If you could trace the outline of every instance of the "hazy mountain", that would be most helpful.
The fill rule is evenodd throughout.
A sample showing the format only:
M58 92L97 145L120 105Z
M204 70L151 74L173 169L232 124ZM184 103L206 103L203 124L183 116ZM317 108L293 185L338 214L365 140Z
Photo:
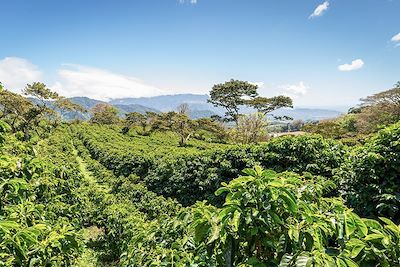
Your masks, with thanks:
M209 117L213 115L224 115L224 109L215 107L207 102L208 95L184 94L180 94L178 95L167 95L151 97L133 98L127 98L115 99L108 102L118 109L122 117L125 113L136 112L144 113L148 111L155 112L175 111L178 106L183 103L187 103L189 105L190 113L190 117L194 119ZM335 110L320 108L300 108L289 109L280 109L272 113L277 116L288 116L294 119L300 119L306 121L315 121L325 119L334 118L340 116L343 112ZM85 97L74 97L69 99L75 103L80 105L87 110L91 109L97 104L106 102ZM76 118L85 119L90 119L90 114L83 114L69 113L64 116L68 119ZM242 108L240 112L247 113L255 112L250 108ZM51 103L48 104L52 107Z
M165 111L169 111L176 110L177 106L183 103L187 103L189 105L191 112L191 117L196 118L209 117L216 114L221 116L225 113L224 109L215 107L211 104L207 103L208 95L188 94L179 94L175 95L167 95L151 97L131 98L124 98L111 100L109 103L116 105L117 104L127 105L138 104L145 106L154 108L164 112ZM339 110L326 108L314 108L310 107L304 108L287 109L281 109L274 112L274 115L281 116L285 115L293 118L294 119L300 119L306 121L313 120L318 120L334 118L343 114L342 109ZM255 111L250 108L243 108L240 110L244 113L250 113Z
M286 109L280 109L273 112L273 115L278 116L288 116L294 119L295 120L312 121L316 121L326 119L335 118L344 113L336 110L333 110L317 108L300 108L288 109L284 108Z
M178 94L176 95L166 95L151 97L127 98L113 99L108 103L115 105L128 105L137 104L153 108L164 112L167 111L171 111L175 110L180 104L185 103L189 104L190 108L193 110L212 110L213 108L212 104L207 103L208 95L188 94Z

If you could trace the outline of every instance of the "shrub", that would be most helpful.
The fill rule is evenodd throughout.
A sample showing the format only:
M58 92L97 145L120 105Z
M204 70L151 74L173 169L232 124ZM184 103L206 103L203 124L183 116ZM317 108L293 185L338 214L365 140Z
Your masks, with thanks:
M364 147L360 147L354 150L349 156L341 168L337 176L340 181L342 191L350 206L354 207L358 213L368 216L386 216L392 218L396 221L400 221L400 122L381 131L367 142Z

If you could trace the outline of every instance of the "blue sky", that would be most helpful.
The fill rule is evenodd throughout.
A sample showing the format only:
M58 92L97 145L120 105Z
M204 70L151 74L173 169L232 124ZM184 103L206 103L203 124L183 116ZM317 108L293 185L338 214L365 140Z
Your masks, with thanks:
M215 83L223 82L231 78L245 80L259 84L261 94L268 96L286 94L293 97L297 106L339 106L356 104L359 98L391 87L400 77L400 0L334 0L330 1L298 0L184 0L63 0L2 0L0 4L1 15L0 32L0 79L9 89L18 90L28 82L40 80L66 96L84 95L100 99L182 93L207 93Z

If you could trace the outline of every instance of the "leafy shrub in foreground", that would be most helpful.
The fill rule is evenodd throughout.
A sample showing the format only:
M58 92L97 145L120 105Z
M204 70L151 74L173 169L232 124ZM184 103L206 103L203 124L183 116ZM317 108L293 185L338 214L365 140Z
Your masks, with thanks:
M53 166L30 154L21 151L32 151L32 149L24 148L25 144L20 144L16 141L13 145L2 149L0 160L0 266L71 266L82 250L81 233L76 230L73 209L66 200L73 201L72 189L80 179L70 180L70 172L57 169ZM16 150L11 146L16 145Z
M216 194L227 193L224 204L220 209L201 201L182 212L180 216L168 222L156 222L155 226L163 225L168 227L153 227L149 225L141 229L132 229L132 237L122 261L123 266L295 266L400 266L400 226L385 218L381 218L382 223L374 220L361 218L345 206L340 198L326 198L322 197L325 190L329 190L333 183L322 178L309 175L301 176L294 173L277 173L257 167L245 170L246 175L233 180L218 190Z

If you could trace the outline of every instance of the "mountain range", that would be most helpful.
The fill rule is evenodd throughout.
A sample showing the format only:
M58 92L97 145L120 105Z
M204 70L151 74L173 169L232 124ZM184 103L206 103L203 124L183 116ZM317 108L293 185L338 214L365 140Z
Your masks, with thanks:
M119 110L121 116L130 112L137 112L144 113L149 111L154 112L163 112L176 110L176 109L180 104L185 103L189 104L190 113L190 117L195 119L198 118L209 117L213 115L224 115L224 109L216 107L207 102L209 95L193 94L178 94L176 95L166 95L151 97L129 98L124 98L114 99L107 102L93 99L86 97L74 97L70 98L71 101L82 106L83 107L88 110L92 109L96 104L103 103L109 103ZM343 112L337 110L320 108L299 108L287 109L280 109L274 112L274 115L281 116L285 115L297 119L308 121L313 121L337 117L341 115ZM249 113L254 110L243 108L242 113ZM89 115L81 114L80 118L88 119ZM67 120L70 115L67 115Z

